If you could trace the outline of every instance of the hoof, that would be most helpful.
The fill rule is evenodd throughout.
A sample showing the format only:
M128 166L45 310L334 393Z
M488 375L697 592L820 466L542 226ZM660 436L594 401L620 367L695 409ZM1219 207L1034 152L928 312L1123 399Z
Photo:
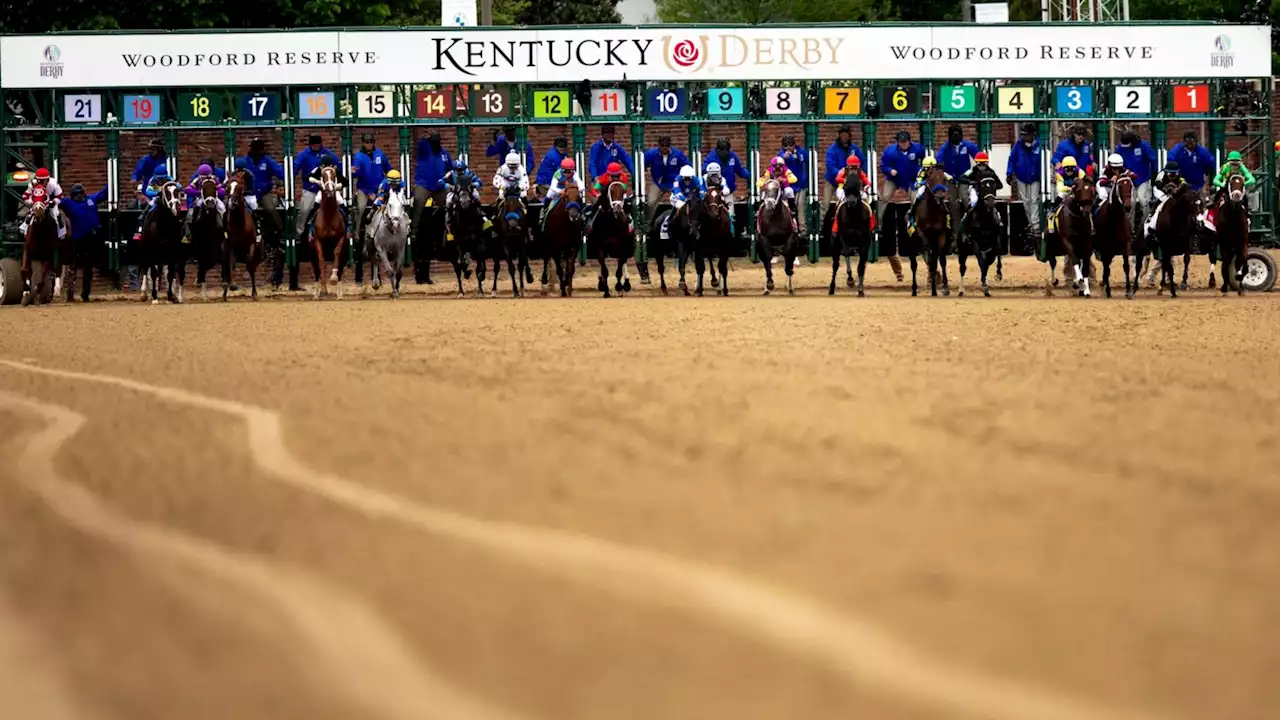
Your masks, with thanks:
M942 289L942 294L945 298L950 296L950 289L944 286L943 291Z
M983 295L988 298L992 297L991 293L990 293L989 289L984 288L983 291Z
M767 289L763 291L763 295L766 296L772 295L771 294L771 290Z
M608 290L608 283L603 279L599 279L597 287L598 291L602 292L607 294Z
M1136 297L1135 296L1132 292L1126 292L1126 296L1125 294L1126 299L1132 300Z
M1244 289L1242 288L1238 290L1237 291L1237 295L1240 297L1244 297L1246 293Z
M459 299L464 299L466 296L465 292L463 292L459 291L456 297Z
M1002 271L998 270L997 269L996 276L996 280L998 281L1002 281L1003 279L1003 275Z
M1058 287L1060 283L1059 279L1056 278L1052 280L1052 286L1054 287Z
M961 297L965 297L965 292L962 290L958 292L958 296ZM946 295L946 293L944 290L944 295Z
M835 294L835 286L833 282L830 286L829 284L828 293L829 296L834 296Z
M685 297L691 296L691 294L687 287L681 287L681 289Z
M773 280L769 279L766 284L768 290L772 290L775 288L775 284Z
M861 298L865 297L865 292L862 290L858 290L857 293L857 297Z
M1112 292L1110 288L1106 288L1105 291L1105 297L1107 298L1111 298L1112 296Z
M660 291L663 296L667 296L669 293L668 294L668 289L664 286L660 288Z
M151 302L152 306L159 305L160 303L159 299L153 299Z
M695 290L695 295L699 297L702 297L704 293L702 289L700 288Z
M1187 291L1188 289L1188 283L1185 281L1183 281L1179 283L1179 289L1183 291Z
M617 293L621 293L624 291L624 287L622 283L618 282L615 284L614 291Z
M789 288L788 290L788 294L789 296L793 296L796 294L795 293L794 289Z
M729 296L729 292L727 288L727 286L722 286L720 290L720 295L724 297L728 297Z
M719 279L716 277L712 277L711 280L711 286L714 288L719 287Z
M622 290L626 292L632 292L632 286L630 282L629 278L623 280L624 281L622 285Z
M467 267L464 271L463 275L464 279L468 280L472 278L473 273L471 269Z
M846 281L846 287L851 288L855 287L855 281L853 277L848 277Z
M1208 281L1208 289L1216 289L1216 278L1211 274Z
M647 276L643 276L640 280L641 284L647 285L651 284L651 279Z
M425 279L425 284L432 285L436 283L429 277Z

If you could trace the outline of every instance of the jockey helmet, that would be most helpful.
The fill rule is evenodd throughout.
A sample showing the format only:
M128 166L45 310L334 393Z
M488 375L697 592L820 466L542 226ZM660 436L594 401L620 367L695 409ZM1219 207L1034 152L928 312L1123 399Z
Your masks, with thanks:
M575 161L571 158L564 158L560 164L560 169L567 171L571 171L575 170L576 166Z
M1063 159L1062 164L1063 168L1078 168L1078 163L1073 156L1067 156Z
M1276 151L1280 151L1280 141L1276 141L1274 147Z
M932 156L926 156L921 163L924 168L934 167L937 163L936 159Z
M167 167L164 163L159 165L157 165L153 171L153 177L160 178L168 178Z
M1167 174L1177 174L1180 172L1180 168L1179 164L1175 161L1168 161L1164 168L1164 172Z
M707 165L706 169L707 175L717 175L721 173L722 169L718 162L712 162Z
M213 174L213 170L211 166L207 164L201 164L197 170L197 174L201 176L207 176Z
M397 170L393 169L387 173L386 178L390 184L398 184L401 180L401 173Z
M861 163L857 155L850 154L846 160L846 166L853 167L860 166Z
M36 170L35 179L38 181L48 181L51 176L49 170L46 168L42 167Z
M1108 156L1107 163L1108 167L1122 167L1124 164L1124 159L1119 153L1113 153Z
M679 172L680 178L686 178L691 179L695 177L696 173L693 167L689 165L684 165Z
M781 157L774 157L771 162L772 168L776 170L780 170L785 167L786 164L784 159Z
M1238 151L1231 151L1227 158L1228 162L1242 162L1243 158L1241 153ZM39 177L41 171L37 171L37 177Z
M235 169L240 170L246 170L251 169L251 165L249 161L245 158L238 158L235 163Z
M457 158L453 165L453 169L457 171L465 171L467 168L467 164L465 160L461 158Z
M611 175L617 175L621 174L623 169L621 164L616 162L610 162L606 169L607 173Z
M974 157L974 161L978 163L985 163L989 162L989 157L986 152L980 151Z
M520 158L518 154L514 152L509 152L505 159L506 164L514 169L519 166Z
M335 158L330 154L326 153L321 159L321 167L327 167L334 166L336 162Z

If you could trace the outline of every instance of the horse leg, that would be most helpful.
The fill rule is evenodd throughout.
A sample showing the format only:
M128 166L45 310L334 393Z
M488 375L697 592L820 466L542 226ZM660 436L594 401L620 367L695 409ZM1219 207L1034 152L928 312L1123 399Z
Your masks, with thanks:
M909 261L912 278L912 296L918 296L918 283L917 279L918 261L916 254L909 255Z
M869 242L868 246L863 248L859 254L859 258L857 274L857 297L865 297L864 284L864 279L867 261L867 255L869 251Z
M832 262L832 267L831 276L828 288L828 295L834 295L836 287L836 278L840 265L841 255L839 250L833 249Z
M631 284L629 278L629 270L628 266L629 258L624 256L619 258L617 268L615 274L616 289L619 293L630 292L631 288Z
M597 259L599 267L598 290L602 292L604 297L612 297L608 285L608 279L607 260L602 242L596 244L599 246Z
M853 288L855 284L853 270L852 253L845 254L846 276L846 286L849 288Z
M720 279L720 294L726 298L729 294L727 280L729 265L728 255L727 252L720 255L717 259L717 263L719 267Z
M658 247L654 257L657 271L660 277L660 290L663 295L668 295L668 289L665 282L665 247Z
M1231 254L1225 247L1220 249L1221 275L1221 292L1223 296L1228 295L1230 284L1228 280L1229 276L1227 274L1230 270Z
M1177 286L1174 273L1173 258L1171 253L1164 252L1161 264L1164 279L1167 279L1171 297L1176 299L1177 295Z
M773 257L771 248L764 248L767 252L758 253L765 270L765 274L766 278L765 283L764 295L770 295L774 286L774 282L772 272Z
M221 284L223 292L223 301L227 303L230 283L234 268L234 254L229 239L223 241L221 269Z
M677 242L677 261L680 278L678 285L679 289L683 291L685 296L690 296L686 280L686 271L688 260L688 252L684 242Z
M967 269L967 261L968 257L967 252L962 246L958 251L959 281L959 297L965 297L965 280ZM979 258L978 263L981 267L981 258Z
M996 281L1003 281L1002 260L1002 255L997 254L996 263L997 268L996 273ZM986 294L989 296L989 293ZM984 289L985 292L985 286Z
M513 254L509 251L506 258L508 270L513 286L513 297L520 298L524 279L518 267L517 259L513 258ZM495 294L496 292L496 284L497 270L495 267ZM495 258L495 266L497 261Z
M949 281L947 271L946 251L945 247L946 237L944 234L943 239L943 244L937 249L938 263L938 269L941 275L942 291L943 296L950 296Z
M695 249L694 255L695 263L695 269L698 277L696 289L694 294L700 297L704 295L703 284L703 278L705 270L705 259L701 249Z
M928 264L928 272L931 294L932 298L938 296L938 255L933 243L929 243L927 260Z
M795 294L794 287L794 276L795 262L797 255L793 254L784 254L784 261L785 265L784 270L787 276L788 294L792 296Z
M981 287L984 297L991 297L988 280L988 274L993 263L989 257L982 254L977 255L981 279ZM992 250L993 253L998 252L998 248Z
M1188 288L1188 273L1191 260L1191 255L1189 249L1183 256L1184 261L1182 279L1179 288L1185 292Z

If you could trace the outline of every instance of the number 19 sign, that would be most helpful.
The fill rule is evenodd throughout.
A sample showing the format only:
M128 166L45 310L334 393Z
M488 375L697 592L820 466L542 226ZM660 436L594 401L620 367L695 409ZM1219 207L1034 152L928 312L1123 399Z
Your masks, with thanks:
M161 117L161 99L159 95L126 95L122 98L124 109L124 124L159 124Z

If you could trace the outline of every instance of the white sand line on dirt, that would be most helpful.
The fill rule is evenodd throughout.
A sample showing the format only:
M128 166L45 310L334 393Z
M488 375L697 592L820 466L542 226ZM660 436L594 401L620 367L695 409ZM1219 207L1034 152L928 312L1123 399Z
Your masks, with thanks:
M28 411L52 421L22 447L17 463L18 477L71 527L146 556L186 565L265 604L274 605L274 613L286 618L302 641L296 665L313 675L315 686L341 693L376 717L415 720L434 717L463 718L470 720L514 720L518 717L466 696L430 674L421 666L394 631L363 603L300 572L222 548L204 540L121 516L84 488L65 480L57 473L53 460L61 448L86 423L86 417L68 408L0 391L0 405ZM236 613L258 622L251 605ZM212 604L225 598L206 598Z
M2 359L0 365L31 373L116 386L180 404L238 416L247 422L249 448L255 461L285 483L372 517L397 520L432 534L472 544L535 569L568 575L574 580L625 593L637 600L666 607L675 604L731 629L751 634L784 650L813 658L858 690L893 694L904 703L931 708L948 717L1021 720L1142 720L1154 717L1140 712L1107 707L1006 678L989 676L944 662L910 646L869 621L842 614L815 601L708 564L558 530L473 518L445 509L428 507L307 466L289 454L278 414L263 408L119 377L55 369Z

